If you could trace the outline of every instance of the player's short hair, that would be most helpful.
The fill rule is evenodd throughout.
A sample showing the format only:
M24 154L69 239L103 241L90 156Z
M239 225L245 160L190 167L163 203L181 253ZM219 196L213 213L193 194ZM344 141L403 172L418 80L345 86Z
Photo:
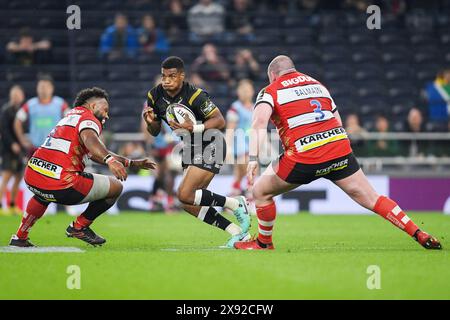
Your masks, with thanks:
M82 90L78 93L74 102L73 103L73 107L84 106L87 101L92 98L102 98L106 99L109 103L109 96L107 92L105 90L98 87L93 87L91 88L87 88Z
M184 61L179 57L175 56L171 56L167 58L162 62L161 67L165 69L169 69L176 68L178 72L179 71L184 71Z
M37 82L42 81L46 81L50 82L53 86L54 85L54 81L51 75L49 74L43 73L39 73L37 77Z

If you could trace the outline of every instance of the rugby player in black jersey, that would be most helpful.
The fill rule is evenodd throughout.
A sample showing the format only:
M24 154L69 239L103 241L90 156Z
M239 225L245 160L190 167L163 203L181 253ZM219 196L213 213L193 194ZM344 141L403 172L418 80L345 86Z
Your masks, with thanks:
M224 117L205 91L192 85L185 81L184 61L180 58L173 56L164 60L161 66L162 83L148 91L147 100L147 106L143 112L143 117L146 123L148 132L153 136L157 136L161 129L161 121L167 122L171 128L182 135L184 145L182 151L184 175L177 192L178 198L182 204L184 210L206 223L219 228L228 232L231 236L226 245L231 248L236 241L244 241L249 239L250 218L245 197L226 197L212 192L206 189L216 174L218 174L226 156L226 145L221 131L225 126ZM181 104L193 112L198 123L193 123L187 116L182 124L166 118L167 106L175 104ZM214 207L221 207L231 209L239 222L239 226L231 222L217 211Z

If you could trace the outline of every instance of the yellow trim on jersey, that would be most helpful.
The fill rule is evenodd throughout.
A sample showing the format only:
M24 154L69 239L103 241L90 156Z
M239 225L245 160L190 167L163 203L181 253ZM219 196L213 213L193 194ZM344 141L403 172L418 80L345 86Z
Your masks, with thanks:
M314 148L322 146L331 142L332 142L340 140L348 138L346 137L348 136L344 133L345 134L340 134L329 138L312 143L305 146L303 148L301 152L305 152Z
M152 102L154 106L155 103L154 99L150 91L148 91L148 97Z
M192 104L198 96L202 91L202 89L198 88L196 92L193 94L189 100L189 102L188 102L191 107L192 105Z
M218 111L218 107L216 105L215 108L208 113L205 117L206 118L208 118L211 114L212 116L212 113L216 111L217 109Z
M48 170L46 170L30 163L28 163L28 166L32 168L35 171L43 175L53 178L58 178L58 175L55 173Z

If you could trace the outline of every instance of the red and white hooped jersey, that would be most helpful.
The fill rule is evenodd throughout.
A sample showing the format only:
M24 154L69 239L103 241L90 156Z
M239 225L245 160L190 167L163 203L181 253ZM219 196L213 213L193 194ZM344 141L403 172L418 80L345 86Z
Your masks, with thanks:
M69 112L64 118L60 120L56 126L48 136L44 143L40 146L29 160L24 179L27 184L32 186L39 187L45 190L52 190L65 189L72 186L76 177L76 173L84 171L89 152L82 142L79 134L86 129L92 129L100 136L102 129L102 125L92 112L84 107L76 107Z
M310 76L295 71L284 75L259 92L255 105L255 109L259 103L265 102L272 106L273 110L271 118L277 129L285 151L285 155L297 163L314 164L328 161L348 154L352 151L349 140L345 131L334 116L336 106L327 88Z

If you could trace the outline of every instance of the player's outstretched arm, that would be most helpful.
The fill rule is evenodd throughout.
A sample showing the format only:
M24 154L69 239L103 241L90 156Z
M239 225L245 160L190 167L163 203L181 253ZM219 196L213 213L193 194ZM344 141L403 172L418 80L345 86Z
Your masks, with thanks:
M96 131L92 129L86 129L80 132L80 137L84 146L88 149L92 159L97 162L106 164L111 172L113 173L116 178L122 181L126 180L127 177L127 173L123 164L112 155L99 138Z

